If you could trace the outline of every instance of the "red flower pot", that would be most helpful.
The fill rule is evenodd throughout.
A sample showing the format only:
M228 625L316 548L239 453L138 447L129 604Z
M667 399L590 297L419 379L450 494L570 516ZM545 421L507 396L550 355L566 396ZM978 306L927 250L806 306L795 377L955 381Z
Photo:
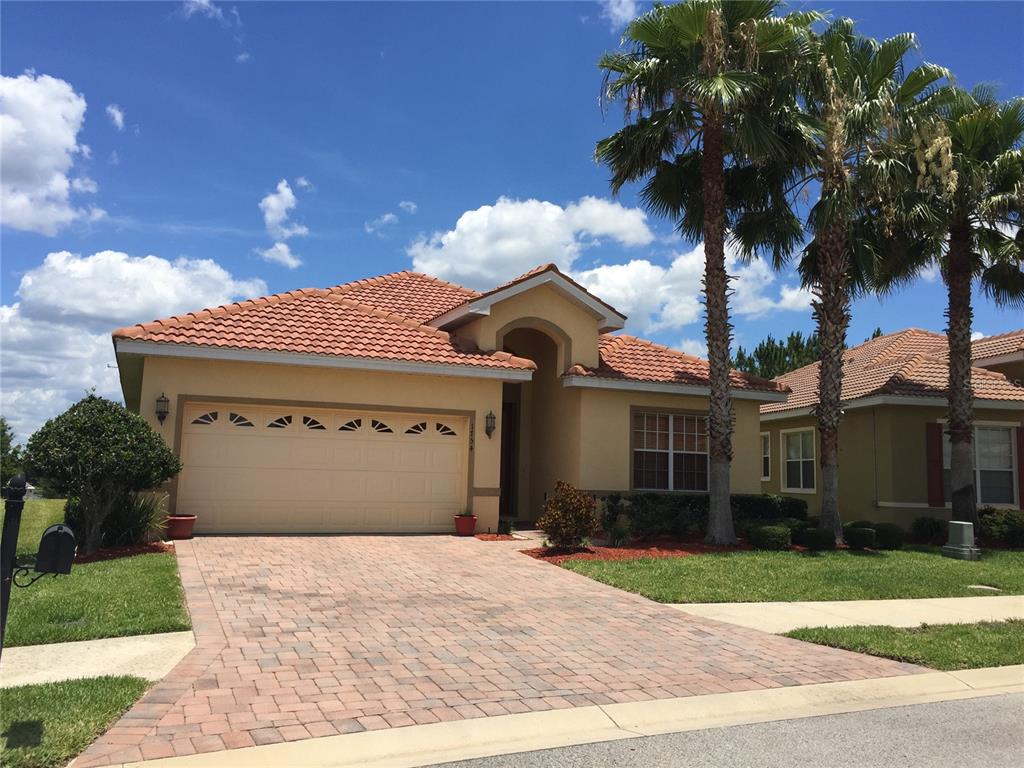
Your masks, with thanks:
M193 535L193 528L196 517L195 515L169 515L167 518L167 537L172 540L190 539Z
M474 534L477 517L474 515L456 515L454 518L456 531L456 535L461 536L471 536Z

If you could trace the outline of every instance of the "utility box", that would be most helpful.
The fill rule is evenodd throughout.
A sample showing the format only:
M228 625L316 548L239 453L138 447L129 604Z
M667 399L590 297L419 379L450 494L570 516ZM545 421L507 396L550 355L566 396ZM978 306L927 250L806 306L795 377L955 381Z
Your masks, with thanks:
M942 549L942 556L958 559L973 561L980 560L981 550L975 546L973 523L952 520L948 525L948 541Z

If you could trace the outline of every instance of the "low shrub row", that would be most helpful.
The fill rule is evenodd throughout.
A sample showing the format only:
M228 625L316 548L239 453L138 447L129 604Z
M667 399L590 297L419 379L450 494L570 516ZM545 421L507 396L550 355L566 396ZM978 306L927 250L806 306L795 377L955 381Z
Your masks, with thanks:
M980 528L980 535L985 542L1011 548L1024 548L1024 510L1012 509L999 509L987 507L979 510Z
M632 534L641 538L649 538L663 535L681 537L702 532L706 529L710 499L705 495L673 493L641 493L627 495L613 494L603 498L603 529L611 532L624 516L630 521ZM768 494L733 494L730 498L734 519L770 523L783 519L801 521L807 520L806 500Z

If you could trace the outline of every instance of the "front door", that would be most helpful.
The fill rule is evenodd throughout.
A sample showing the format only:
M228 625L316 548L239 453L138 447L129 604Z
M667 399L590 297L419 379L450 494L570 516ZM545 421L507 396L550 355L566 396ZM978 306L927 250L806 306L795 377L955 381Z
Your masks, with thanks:
M502 407L502 426L501 451L499 517L517 518L516 499L517 465L519 418L519 404L515 402L503 402Z

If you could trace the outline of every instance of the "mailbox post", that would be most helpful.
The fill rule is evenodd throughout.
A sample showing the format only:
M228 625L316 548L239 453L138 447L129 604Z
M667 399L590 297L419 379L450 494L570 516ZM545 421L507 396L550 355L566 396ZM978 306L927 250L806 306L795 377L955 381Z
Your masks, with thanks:
M0 654L2 654L12 586L28 587L44 574L69 574L76 549L74 533L65 525L54 525L47 528L42 535L33 569L38 574L26 583L18 583L17 576L29 573L26 566L17 566L17 545L26 489L26 480L18 475L8 482L2 531L0 535L0 612Z

